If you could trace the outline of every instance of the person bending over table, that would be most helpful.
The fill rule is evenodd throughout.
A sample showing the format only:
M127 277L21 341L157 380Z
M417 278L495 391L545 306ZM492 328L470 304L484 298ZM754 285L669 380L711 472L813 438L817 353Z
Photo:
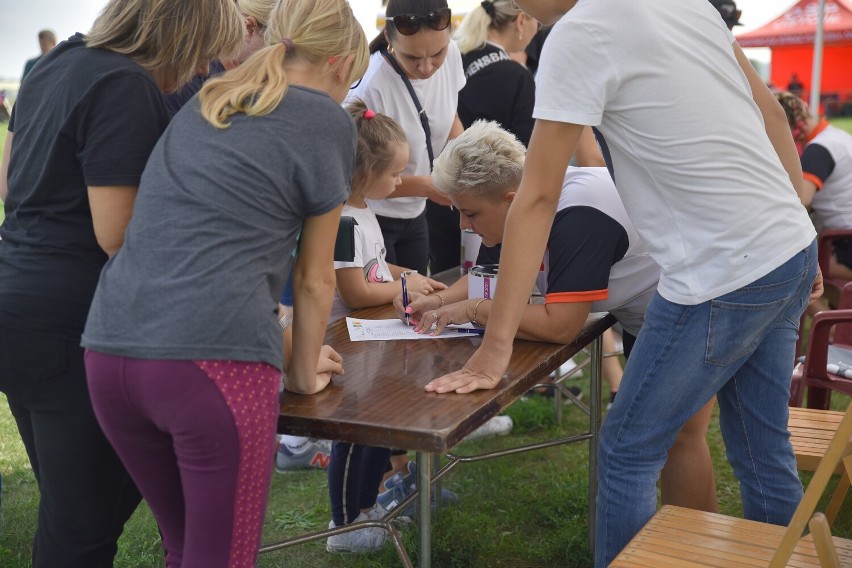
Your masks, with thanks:
M537 292L545 297L545 303L525 305L517 338L568 344L579 334L590 312L610 311L624 327L624 354L628 357L644 320L645 310L658 285L659 270L627 215L606 168L569 168L564 177L557 213L550 229L546 252L536 282ZM434 166L433 184L448 195L459 212L461 229L471 229L483 237L478 264L498 264L506 219L523 174L525 150L521 142L494 122L478 121L446 147ZM712 400L688 421L669 454L661 486L663 502L710 511L717 510L714 476L706 435L713 405ZM409 308L405 309L400 295L393 302L402 319L407 311L420 333L438 333L448 324L470 323L487 327L492 301L468 298L467 275L446 290L424 295L411 291Z
M755 71L712 5L706 1L657 0L650 10L647 3L618 0L516 0L521 8L546 25L556 22L546 42L537 76L536 120L522 182L507 219L502 259L512 270L503 272L485 338L463 369L438 378L425 388L438 392L465 392L498 384L508 364L515 332L522 319L560 195L563 175L584 126L596 126L624 206L662 271L657 293L649 305L617 398L600 431L595 563L605 567L653 515L657 506L656 482L670 447L685 421L717 394L727 455L740 484L745 518L787 525L803 494L787 429L789 390L799 319L811 294L821 295L813 228L793 189L802 183L801 167L781 107Z
M277 318L277 300L293 265L293 357L285 384L287 391L311 395L327 387L330 375L317 368L334 290L333 257L334 239L354 166L356 134L352 119L340 106L353 81L364 75L368 58L366 37L345 0L281 0L269 15L266 46L234 70L210 80L174 118L148 161L123 246L101 273L83 336L89 389L98 421L152 509L162 533L169 566L254 567L259 545L274 456L274 436L280 409L278 393L283 356L282 331Z

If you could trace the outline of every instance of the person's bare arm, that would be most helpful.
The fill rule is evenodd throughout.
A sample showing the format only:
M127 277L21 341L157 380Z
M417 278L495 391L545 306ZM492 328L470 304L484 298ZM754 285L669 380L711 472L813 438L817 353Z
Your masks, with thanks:
M574 156L576 166L581 167L605 167L606 164L598 144L591 127L584 128Z
M123 244L126 230L130 220L137 193L137 186L88 186L88 197L95 235L99 245L109 257L113 256Z
M512 270L500 275L500 283L490 314L490 320L482 344L461 370L438 378L426 385L426 391L467 393L480 388L492 388L498 384L508 364L512 350L512 344L538 273L550 228L552 224L566 169L585 126L538 119L533 131L520 187L508 213L501 256L501 265L512 266Z
M799 194L800 199L805 207L808 208L810 207L814 196L818 189L817 185L812 181L806 178L802 181L802 188Z
M803 177L800 159L794 143L785 112L775 97L760 77L737 43L733 42L733 48L737 61L745 74L752 92L752 97L760 110L764 120L766 132L788 175L794 188L801 199L803 192Z
M520 321L516 337L521 339L566 344L571 342L580 332L590 312L591 302L559 302L547 304L532 304L525 307ZM476 316L479 323L487 327L493 302L485 301L479 305Z
M8 169L13 137L13 132L7 132L3 150L2 161L0 164L0 200L5 202L8 192Z
M423 176L402 176L400 184L392 194L388 196L389 198L418 196L419 197L425 197L442 205L450 205L451 201L445 194L434 187L430 175Z
M326 214L306 218L303 224L293 276L294 315L293 320L293 354L285 386L288 391L306 394L312 394L323 390L330 382L330 375L317 375L317 366L334 295L335 279L333 260L334 240L327 237L336 234L342 209L342 204Z

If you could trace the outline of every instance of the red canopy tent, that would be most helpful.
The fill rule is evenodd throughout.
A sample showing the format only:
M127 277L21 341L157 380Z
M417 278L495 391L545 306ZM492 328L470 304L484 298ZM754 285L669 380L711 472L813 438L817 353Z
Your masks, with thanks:
M770 81L779 88L785 88L794 72L806 86L803 98L807 100L812 67L814 41L818 16L818 0L801 0L781 15L761 28L736 36L740 47L770 47L772 54ZM824 18L824 46L821 88L827 112L839 111L842 105L848 101L852 104L852 0L826 0Z

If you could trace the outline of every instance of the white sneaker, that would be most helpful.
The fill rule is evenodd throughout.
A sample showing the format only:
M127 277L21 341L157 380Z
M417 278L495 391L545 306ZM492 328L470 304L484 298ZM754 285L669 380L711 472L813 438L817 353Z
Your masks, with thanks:
M327 537L326 548L328 552L339 553L363 553L381 549L384 545L387 538L387 535L384 529L372 527L365 528ZM353 522L363 521L372 518L362 512ZM329 529L337 528L333 520L329 524Z
M468 441L493 436L507 435L512 431L513 425L513 419L509 416L501 415L493 417L488 421L465 437L464 440Z
M556 371L551 372L550 377L554 379L558 379L567 375L568 375L577 368L578 364L574 362L573 358L566 360Z

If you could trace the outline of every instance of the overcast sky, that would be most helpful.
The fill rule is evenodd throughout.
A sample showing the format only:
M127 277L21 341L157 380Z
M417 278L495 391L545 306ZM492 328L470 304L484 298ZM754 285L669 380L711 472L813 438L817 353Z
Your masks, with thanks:
M0 79L19 79L26 60L39 54L37 32L44 28L53 29L61 41L76 32L86 32L107 0L3 0L0 21ZM745 31L763 25L795 4L796 0L738 0L737 5L743 11L742 21L744 26L736 28L735 32ZM356 15L368 30L368 35L374 31L375 17L381 6L381 0L350 0ZM474 4L474 0L449 0L449 4L458 10Z

